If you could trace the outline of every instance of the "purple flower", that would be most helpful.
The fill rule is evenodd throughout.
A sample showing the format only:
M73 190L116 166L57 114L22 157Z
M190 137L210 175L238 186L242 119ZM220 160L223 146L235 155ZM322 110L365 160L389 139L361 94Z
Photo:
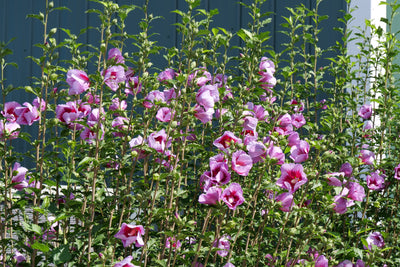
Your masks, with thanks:
M229 262L227 263L222 267L235 267L235 265Z
M176 74L174 70L170 68L169 68L165 70L160 73L159 74L157 79L161 82L165 81L172 80L175 78Z
M343 188L342 192L338 195L337 194L334 198L335 203L334 204L334 211L340 214L344 214L347 210L347 208L352 206L354 205L354 201L353 200L349 200L347 197L349 191L347 188Z
M99 109L100 108L98 108L92 109L87 118L87 124L91 127L92 127L98 124L101 119L104 120L104 115L105 113L103 108ZM102 116L103 114L103 118Z
M15 114L17 115L17 119L16 122L22 125L31 125L36 121L40 120L40 115L38 109L34 106L29 103L25 102L23 105L25 106L16 107L15 110Z
M299 144L300 142L299 134L297 132L293 132L289 134L288 141L288 146L292 147Z
M133 256L129 256L127 257L121 261L115 264L113 267L139 267L131 263L132 259L133 261Z
M206 191L213 186L217 186L218 184L213 180L211 176L211 172L209 171L205 171L200 177L200 188L203 189L204 192L208 192Z
M209 188L208 189L205 194L201 194L198 199L199 203L209 205L216 205L219 200L222 192L221 188L214 186Z
M112 60L117 64L123 64L125 63L124 58L122 55L121 51L117 48L113 48L108 51L108 56L107 60Z
M46 104L45 100L38 97L36 97L33 101L32 103L38 110L42 112L46 110Z
M24 167L20 167L22 166L20 164L16 162L14 165L13 170L13 174L11 182L14 184L13 187L14 188L18 190L21 190L27 187L28 187L28 182L26 179L26 174L28 171L28 169Z
M261 76L260 80L258 81L261 83L261 87L267 91L267 92L271 92L271 88L272 88L276 85L277 81L275 77L271 73L267 72L260 72Z
M343 179L344 173L345 172L338 172L334 173L330 173L328 179L327 177L328 181L328 184L332 186L341 187L342 185L342 181L337 178L338 177L342 177Z
M253 136L256 132L256 129L258 121L259 120L251 116L247 116L244 118L243 127L243 132L244 134L251 133Z
M168 248L173 248L173 252L174 251L179 248L181 247L181 243L180 241L175 238L177 237L168 237L166 240L166 242L165 247Z
M96 132L94 128L89 128L85 127L83 131L81 132L80 137L81 139L86 141L90 144L93 144L97 138L98 133L100 133L101 134L99 138L99 140L103 140L104 138L104 125L102 124L100 124L100 129L97 131Z
M209 164L211 168L212 169L213 169L213 165L221 163L227 163L227 159L226 161L224 154L222 153L220 153L214 156L209 159ZM226 167L228 168L227 164Z
M230 241L231 237L227 235L223 235L222 237L215 241L214 242L213 246L218 248L217 254L221 256L222 257L224 257L228 255L230 248Z
M260 105L254 105L253 103L249 102L248 104L248 108L253 110L254 116L260 121L267 121L268 119L268 111L266 111L264 107Z
M14 257L13 257L17 262L17 264L22 263L20 262L26 261L26 257L21 253L17 250L16 250L14 254Z
M289 135L293 132L293 125L291 124L288 125L283 127L284 126L276 127L273 129L280 135L284 135L282 136Z
M164 122L170 122L173 117L173 112L171 112L170 108L166 107L163 107L159 109L156 115L156 117L159 121Z
M113 66L104 71L103 70L104 81L107 86L113 91L115 92L119 87L118 83L125 82L126 79L124 67L117 65L119 66Z
M386 245L385 244L382 234L379 232L374 232L370 233L366 240L368 244L368 249L371 250L373 245L377 246L378 248L382 248Z
M379 173L378 172L374 172L372 173L366 177L367 185L370 190L380 190L384 188L385 184L384 176L386 175L379 175Z
M89 91L86 95L87 99L87 103L90 104L95 104L99 105L100 103L100 96L98 95L94 95L90 92Z
M5 118L7 121L12 122L16 122L17 118L18 120L18 116L15 112L15 109L22 106L20 104L14 101L10 101L12 102L6 102L4 105L4 110L0 112Z
M281 167L281 175L280 179L275 183L282 188L286 189L290 192L288 193L293 193L299 189L301 185L305 184L308 181L306 175L303 170L303 166L300 164L295 164L291 163L293 164L283 164Z
M211 179L214 184L216 184L221 185L226 184L230 181L231 177L231 176L228 169L230 169L229 168L226 162L221 162L211 161L211 159L210 159Z
M292 125L292 120L290 115L289 114L285 114L281 116L280 116L277 122L277 124L281 127L286 127L290 125Z
M395 179L400 180L400 164L398 164L396 168L395 166L394 173L395 171L394 177Z
M212 120L212 117L215 112L213 108L204 109L202 106L196 104L194 108L195 114L194 116L197 118L204 124Z
M369 119L371 117L372 113L372 105L366 104L364 104L359 110L358 115L364 119Z
M251 142L251 143L247 145L248 154L249 154L252 159L253 163L256 163L265 159L266 155L267 149L263 143L261 142Z
M275 198L276 201L281 202L281 205L280 210L284 211L285 212L290 212L291 209L295 203L294 202L293 198L293 194L286 192L279 195Z
M112 103L109 107L109 109L114 111L119 110L126 110L127 106L127 104L126 100L124 100L120 101L119 98L114 98L113 100L112 98Z
M340 169L340 172L343 172L345 177L346 177L350 178L352 174L353 169L352 168L351 164L347 162L343 164Z
M295 99L292 99L290 105L293 106L293 111L297 113L305 111L304 110L305 105L304 102L300 102Z
M127 131L129 122L128 118L127 118L119 116L112 121L112 127L115 128L116 128L113 132L112 134L117 137L117 136L121 137L125 136L124 132Z
M215 140L213 143L217 148L223 151L227 152L229 147L233 144L231 143L242 143L242 140L234 135L233 133L229 131L225 131L223 135Z
M373 128L373 124L372 121L369 120L364 122L363 130L365 131L369 130Z
M170 146L171 142L170 139L168 142L167 139L167 135L164 129L161 130L157 132L154 132L150 134L147 141L149 146L150 147L154 149L158 152L162 153Z
M272 75L275 73L275 64L271 60L266 57L262 57L259 65L259 69L261 73L268 73Z
M296 127L297 128L299 128L302 127L305 123L306 125L306 121L303 115L304 114L298 113L291 115L291 119L292 125Z
M17 138L19 134L20 125L19 124L15 122L11 122L0 120L0 139L2 140L7 138L9 140Z
M364 164L368 165L372 165L374 161L374 158L375 154L371 151L367 150L362 150L360 151L361 155L359 157L362 161Z
M238 151L233 153L232 156L232 170L233 170L238 174L242 176L247 176L253 165L251 157L245 152L241 150Z
M216 74L214 77L214 84L218 85L218 88L222 88L225 84L226 85L228 77L227 76L227 75L220 74Z
M153 107L153 105L157 102L165 103L165 98L164 93L161 92L157 90L154 90L147 94L147 95L144 99L143 104L145 108L149 108Z
M359 258L354 266L355 267L365 267L365 263L360 259Z
M349 185L349 190L348 197L352 199L352 200L359 201L363 201L363 200L365 197L365 191L363 186L362 186L358 183L354 182L350 182Z
M316 260L315 263L315 267L328 267L329 265L328 266L329 261L328 260L324 255L320 255Z
M67 72L67 77L66 81L70 87L68 94L71 95L78 95L84 92L89 89L90 83L88 76L84 71L79 70L75 69L72 69Z
M229 209L235 210L237 206L242 204L244 201L243 192L241 186L237 183L231 183L223 192L221 196L221 199L228 205Z
M65 104L61 104L57 105L56 110L56 117L62 122L68 125L79 118L79 112L75 102L68 102Z
M210 108L214 108L214 104L219 101L219 96L218 87L215 85L206 85L201 87L196 95L196 99L197 103L206 109Z
M166 102L166 103L170 103L170 100L175 99L176 99L177 95L174 88L172 88L167 90L167 89L162 92L164 94L164 98ZM178 95L180 95L180 92L178 92Z
M347 260L346 260L342 262L337 265L336 267L353 267L353 265L351 261Z
M276 164L281 165L284 163L285 159L285 155L280 147L276 146L271 142L270 145L267 150L267 155L272 159L273 159L277 160Z
M195 79L196 85L202 87L200 86L204 86L207 82L211 81L212 76L211 75L206 69L205 67L201 67L198 71L197 69L194 74L190 75L189 76L189 80L190 82Z
M309 144L305 141L301 140L298 144L291 147L291 153L290 158L293 159L295 163L300 163L305 161L308 159L309 155L308 155L310 148Z
M127 247L134 243L136 247L140 247L144 246L144 242L141 236L145 234L145 231L142 225L137 225L139 226L122 223L121 228L118 233L113 236L116 238L121 239L122 242L124 247Z
M142 84L139 81L139 77L137 76L130 75L126 74L125 90L124 91L126 95L130 94L135 95L140 92L141 92L142 88ZM127 74L129 72L128 70Z

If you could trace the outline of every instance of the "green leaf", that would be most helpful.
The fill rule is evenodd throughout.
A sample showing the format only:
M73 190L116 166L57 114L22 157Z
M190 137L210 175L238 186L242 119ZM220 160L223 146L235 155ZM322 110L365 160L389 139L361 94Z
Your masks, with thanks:
M53 258L53 262L57 265L68 262L70 261L72 257L70 253L68 245L63 245L57 248L52 251Z
M49 251L49 247L46 245L42 243L40 243L36 241L31 247L34 249L35 249L39 250L43 252L47 252Z
M245 29L240 29L237 33L237 34L242 40L246 42L252 40L253 38L253 34L247 30Z
M215 28L214 29L213 27L212 31L215 37L218 33L219 31L219 29Z
M82 159L78 164L78 166L80 166L84 164L85 165L86 165L91 162L95 160L94 159L93 157L86 157Z
M31 230L39 235L42 235L42 230L40 226L36 224L32 224L31 226Z
M70 12L72 12L70 9L64 6L60 6L62 7L56 7L52 9L52 11L57 10L66 10Z

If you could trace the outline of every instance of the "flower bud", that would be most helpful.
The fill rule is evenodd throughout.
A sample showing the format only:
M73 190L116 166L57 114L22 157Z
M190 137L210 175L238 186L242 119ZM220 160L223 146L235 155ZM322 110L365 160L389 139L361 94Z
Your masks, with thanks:
M160 179L160 175L158 173L154 173L156 174L153 174L153 180L155 181L159 181Z
M49 33L49 35L53 35L57 32L57 28L52 28Z
M132 151L131 154L133 158L137 158L138 154L139 153L135 150L136 151Z
M102 43L100 47L101 52L104 53L106 52L106 44L104 43Z
M50 2L49 2L48 6L50 9L54 7L54 2L52 1Z
M55 81L57 80L58 76L56 73L52 73L50 76L50 80Z

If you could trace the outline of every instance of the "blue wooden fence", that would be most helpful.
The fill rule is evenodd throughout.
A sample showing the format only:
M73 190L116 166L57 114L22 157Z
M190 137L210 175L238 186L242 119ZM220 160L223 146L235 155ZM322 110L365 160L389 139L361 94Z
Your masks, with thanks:
M27 14L37 13L44 9L45 0L0 0L0 41L6 42L12 38L16 38L9 47L14 51L13 55L8 57L8 61L12 61L20 65L18 69L10 68L6 70L7 83L16 86L28 85L33 81L29 78L39 74L39 68L26 57L31 56L40 56L41 49L33 46L33 44L42 42L42 26L38 21L31 18L27 18ZM86 14L85 11L90 8L98 7L98 4L87 0L55 0L55 6L67 6L73 12L63 11L52 12L49 23L50 28L56 27L69 28L72 33L79 33L80 29L90 26L98 26L98 19L96 14ZM175 28L172 24L179 20L178 16L170 11L177 9L185 9L186 5L185 0L149 0L149 12L164 17L153 23L153 31L161 34L156 37L159 45L167 47L177 46L179 42ZM235 0L203 0L200 7L207 10L218 8L220 13L214 18L214 26L223 27L234 32L246 26L250 19L246 9ZM265 11L271 11L275 13L272 17L272 23L267 26L265 30L271 32L270 44L277 49L285 38L283 34L279 33L280 25L283 21L282 16L290 15L285 7L294 7L302 2L308 8L315 6L315 0L268 0L264 5ZM341 36L331 28L340 26L336 19L342 15L341 10L346 10L345 0L325 0L320 7L321 13L329 15L329 19L323 22L321 26L325 28L320 37L321 47L327 47L335 43ZM142 15L139 11L133 11L127 19L127 31L131 33L138 33L138 22ZM80 42L87 43L97 43L99 37L97 31L91 30L81 37ZM120 5L129 4L142 5L145 0L115 0ZM28 96L24 93L11 95L14 99L20 102L26 101ZM59 41L66 37L65 33L59 30L56 36ZM241 45L237 39L232 45ZM248 4L252 0L240 0Z

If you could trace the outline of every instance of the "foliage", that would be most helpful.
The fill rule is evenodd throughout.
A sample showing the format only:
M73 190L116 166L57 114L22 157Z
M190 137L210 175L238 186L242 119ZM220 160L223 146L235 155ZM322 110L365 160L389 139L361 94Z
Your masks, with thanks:
M400 265L398 217L400 167L399 150L399 92L397 78L399 67L394 61L398 54L399 42L391 29L391 22L400 5L392 4L392 18L382 20L388 25L388 32L367 20L365 29L350 29L346 26L352 19L351 9L340 18L342 40L328 49L319 48L320 24L327 16L320 15L319 0L311 11L303 5L292 8L283 25L286 39L281 52L267 45L270 36L265 27L271 20L271 13L262 13L264 1L256 0L246 6L252 19L248 27L233 33L220 27L211 28L210 24L219 11L198 9L200 1L187 0L188 11L175 10L181 21L175 25L182 39L180 47L163 48L157 45L151 25L158 18L148 13L149 0L142 6L120 6L112 1L95 1L100 8L87 11L99 15L101 25L74 34L68 29L49 29L48 19L53 13L68 10L47 1L44 13L28 15L43 24L42 57L32 59L42 71L34 83L23 87L26 92L37 97L32 103L5 102L6 97L14 88L8 85L3 69L16 64L5 62L11 51L6 44L0 44L2 101L0 123L0 194L1 204L0 245L2 266L46 266L50 264L69 266L295 266L343 266L350 261L358 266ZM126 16L143 14L138 35L125 32ZM78 43L78 36L86 31L99 31L101 38L100 43L86 44ZM162 54L168 65L162 72L150 61L153 54ZM349 41L357 42L360 53L352 56L346 52ZM31 144L31 150L22 152L15 149L16 141ZM69 57L59 62L59 52L63 48L69 49ZM64 32L67 37L60 41L55 38L57 30ZM20 165L23 160L35 163L30 170ZM239 38L243 46L230 47L233 38ZM136 51L126 51L127 42L134 42ZM231 56L232 48L238 56Z

